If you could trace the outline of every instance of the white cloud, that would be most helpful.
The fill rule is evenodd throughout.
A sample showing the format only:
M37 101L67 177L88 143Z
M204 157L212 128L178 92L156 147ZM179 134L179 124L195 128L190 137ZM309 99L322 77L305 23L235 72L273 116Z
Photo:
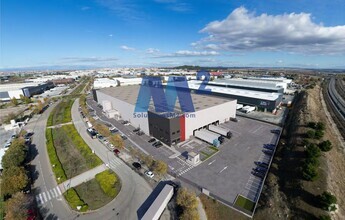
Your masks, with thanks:
M196 51L184 50L180 50L173 53L165 54L161 54L154 56L154 58L158 58L173 57L191 57L208 56L213 56L220 55L220 53L215 51Z
M123 50L130 51L134 51L135 49L136 48L129 47L125 45L123 45L119 47Z
M113 37L113 34L110 34L107 36L112 37Z
M147 54L155 54L160 52L160 50L155 48L148 48L146 51Z
M226 50L228 51L239 50L282 51L304 53L337 54L345 52L345 25L341 26L334 26L326 27L321 24L314 23L311 18L311 14L303 13L296 14L296 13L277 15L271 15L265 14L257 15L249 12L243 6L234 10L225 20L211 22L199 32L209 34L206 38L192 44L197 48L202 48L216 50Z
M116 61L119 59L112 57L64 57L60 59L60 60L64 62L79 63L85 63L102 62L109 62Z
M82 9L80 10L85 11L91 9L91 8L87 6L84 6L80 8Z

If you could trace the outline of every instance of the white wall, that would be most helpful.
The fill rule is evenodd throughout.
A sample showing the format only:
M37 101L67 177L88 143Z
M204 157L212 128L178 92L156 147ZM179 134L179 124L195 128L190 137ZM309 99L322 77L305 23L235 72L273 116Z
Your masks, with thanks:
M185 123L185 135L186 139L191 138L189 137L193 135L193 130L197 129L204 126L216 121L219 120L219 123L223 123L229 120L231 116L232 117L236 117L236 110L237 100L228 100L230 101L222 104L198 111L194 112L195 116L193 119L193 117L187 118L186 116Z
M120 114L123 120L128 120L135 127L140 127L140 128L145 134L149 134L149 129L148 124L147 113L145 113L146 117L136 118L133 117L135 106L126 102L105 94L100 91L102 90L97 90L96 92L98 101L101 105L105 101L110 101L113 109L117 110Z
M20 95L24 95L22 90L20 89L18 90L16 90L8 91L8 93L11 99L14 97L14 98L19 99L20 97Z

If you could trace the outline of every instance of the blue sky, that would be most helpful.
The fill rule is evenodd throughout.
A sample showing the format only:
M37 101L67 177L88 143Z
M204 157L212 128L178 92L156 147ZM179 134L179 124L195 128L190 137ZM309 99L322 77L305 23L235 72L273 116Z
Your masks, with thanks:
M220 66L285 67L328 68L345 68L345 0L326 1L322 0L295 0L288 1L268 0L263 1L195 0L48 0L2 0L1 5L1 51L0 68L67 66L113 67L122 66L168 66L185 65Z

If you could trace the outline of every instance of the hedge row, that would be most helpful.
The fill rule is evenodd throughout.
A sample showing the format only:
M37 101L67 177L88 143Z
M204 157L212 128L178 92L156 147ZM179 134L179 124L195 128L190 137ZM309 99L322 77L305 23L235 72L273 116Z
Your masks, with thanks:
M118 193L118 187L120 183L115 173L109 170L107 170L97 174L95 177L101 188L104 193L108 196L114 198Z
M64 193L63 194L65 198L69 204L72 209L77 210L82 212L84 212L88 210L88 205L81 199L77 193L74 188L70 188ZM77 208L77 206L81 206L81 209L79 210Z
M47 124L48 127L51 126L59 124L67 123L72 121L71 113L71 109L74 102L74 99L68 99L59 103L54 109L50 115L48 119Z
M54 173L58 183L61 183L67 180L67 178L65 172L59 159L54 145L52 133L52 129L51 128L47 128L46 131L46 143L48 154L50 161L51 165L53 166L52 169ZM59 178L60 176L60 180Z
M89 168L93 168L97 166L102 164L102 161L93 153L89 147L82 138L77 131L74 125L72 124L68 125L66 125L62 126L62 128L66 134L71 140L76 148L78 149L81 154L85 159Z

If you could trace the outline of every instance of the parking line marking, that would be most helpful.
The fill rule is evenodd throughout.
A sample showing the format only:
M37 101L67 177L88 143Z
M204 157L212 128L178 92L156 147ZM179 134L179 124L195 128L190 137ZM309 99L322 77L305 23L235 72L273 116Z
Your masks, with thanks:
M220 173L227 169L229 167L228 166L224 167L221 171L218 172Z
M49 201L47 199L47 195L46 197L45 192L42 193L44 199L44 203L45 202Z
M216 160L214 160L209 163L207 164L209 165L213 164Z
M60 188L58 186L56 187L59 194L60 195L62 195Z

